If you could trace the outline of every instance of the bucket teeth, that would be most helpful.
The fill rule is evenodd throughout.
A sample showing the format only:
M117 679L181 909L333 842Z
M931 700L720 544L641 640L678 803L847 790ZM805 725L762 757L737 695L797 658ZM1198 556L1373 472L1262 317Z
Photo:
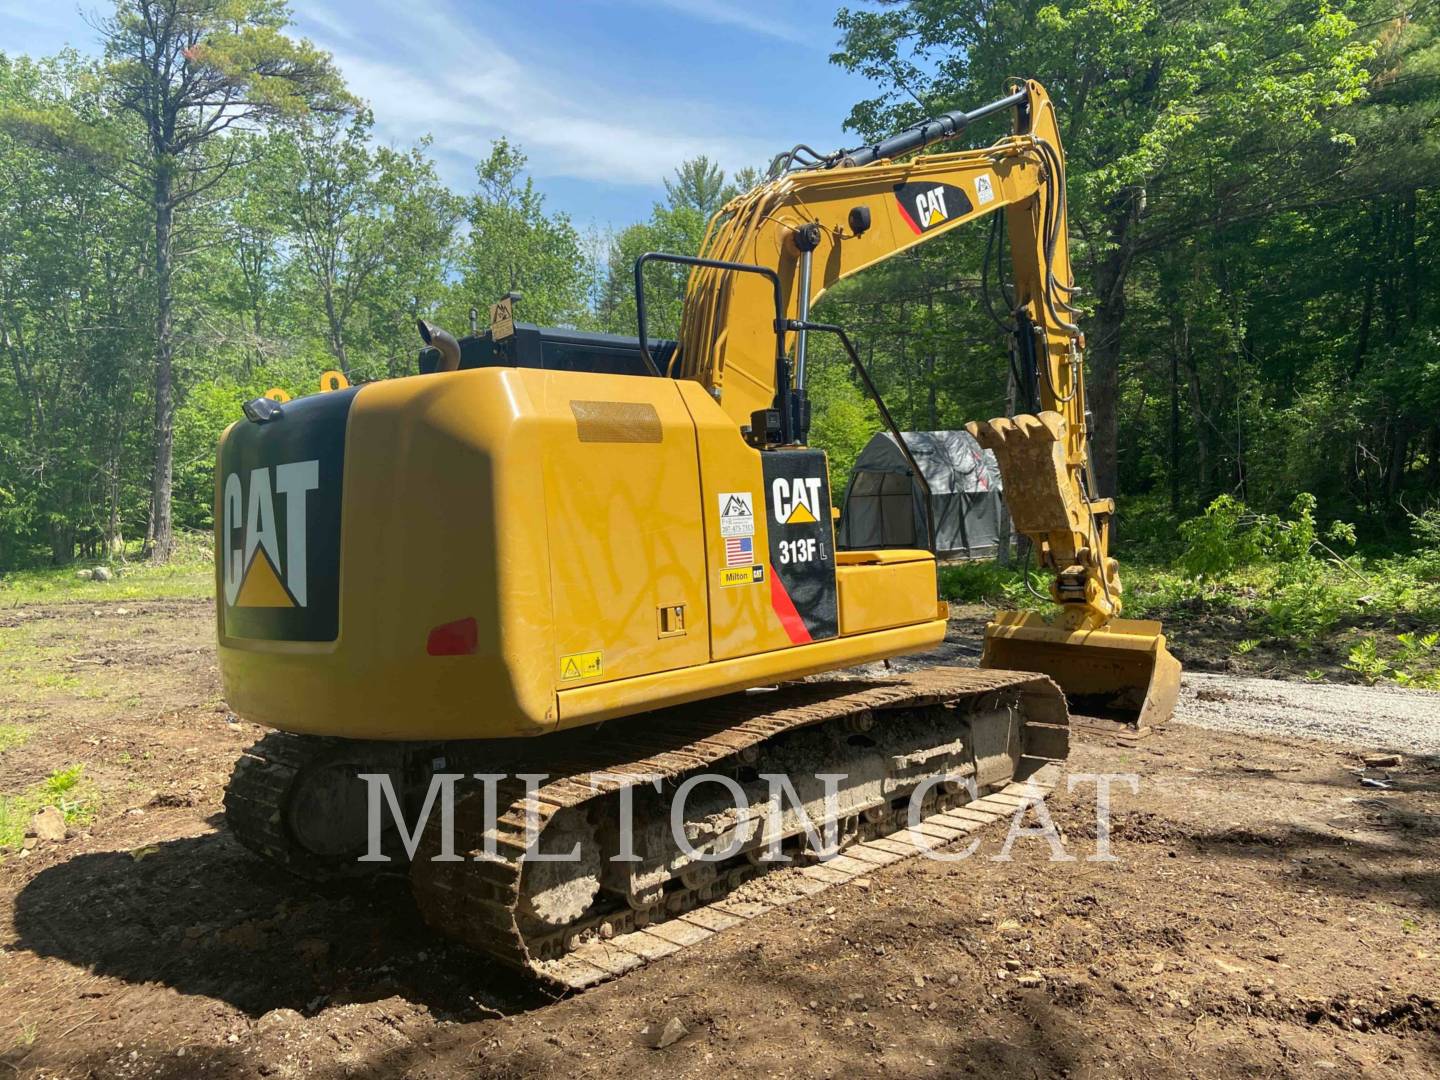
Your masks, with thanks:
M1086 519L1067 471L1064 448L1065 420L1058 412L1046 411L1038 414L971 422L965 427L984 448L994 451L1000 468L1006 498L1015 526L1021 531L1034 536L1059 530L1083 531Z
M1004 448L1020 442L1059 442L1064 438L1065 420L1057 412L1047 411L1036 415L1024 414L1013 417L998 417L988 421L974 421L966 424L966 430L979 441L983 448L994 450L998 453Z

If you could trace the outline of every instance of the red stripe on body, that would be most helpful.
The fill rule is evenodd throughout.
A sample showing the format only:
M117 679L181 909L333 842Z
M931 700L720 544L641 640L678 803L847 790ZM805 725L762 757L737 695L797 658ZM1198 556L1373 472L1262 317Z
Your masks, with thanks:
M907 211L903 203L897 196L897 207L903 219L917 236L922 234L923 231L919 224L913 219Z
M770 585L772 607L793 644L801 644L813 642L813 638L773 566L766 564Z

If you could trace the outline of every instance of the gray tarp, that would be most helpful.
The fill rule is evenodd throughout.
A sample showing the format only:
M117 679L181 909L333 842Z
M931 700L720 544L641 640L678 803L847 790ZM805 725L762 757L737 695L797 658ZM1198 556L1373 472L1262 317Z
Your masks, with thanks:
M965 431L906 432L902 435L930 487L938 556L946 558L974 558L994 556L1001 532L1001 480L995 457ZM876 434L858 456L844 497L838 543L841 550L926 547L926 529L922 491L912 478L908 464L890 433Z

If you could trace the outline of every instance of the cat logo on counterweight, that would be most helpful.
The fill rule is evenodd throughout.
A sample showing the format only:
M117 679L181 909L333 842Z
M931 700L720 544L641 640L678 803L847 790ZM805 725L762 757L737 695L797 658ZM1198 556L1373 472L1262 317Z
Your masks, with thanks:
M318 458L251 469L247 475L232 471L225 478L222 497L223 511L222 546L224 592L227 605L244 608L305 608L308 598L307 500L320 486ZM285 501L285 524L283 537L276 513L276 501Z

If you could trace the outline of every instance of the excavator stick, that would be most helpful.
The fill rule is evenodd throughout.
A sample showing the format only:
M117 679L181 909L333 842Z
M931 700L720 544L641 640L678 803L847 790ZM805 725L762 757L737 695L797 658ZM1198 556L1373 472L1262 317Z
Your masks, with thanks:
M1046 673L1061 686L1074 713L1123 721L1140 733L1169 719L1179 694L1180 665L1167 649L1159 621L1118 619L1108 613L1119 610L1120 583L1112 565L1095 565L1105 559L1103 527L1096 521L1114 509L1109 499L1087 503L1066 455L1067 421L1055 410L966 425L983 447L996 453L1015 527L1032 538L1043 538L1049 549L1045 557L1062 568L1074 564L1056 587L1054 597L1065 609L1051 620L1038 613L999 611L986 630L981 667Z
M999 611L986 628L980 667L1044 673L1060 685L1074 714L1124 721L1140 735L1169 719L1178 699L1181 665L1167 649L1160 621L1112 619L1100 630L1071 630L1049 622L1038 612Z

